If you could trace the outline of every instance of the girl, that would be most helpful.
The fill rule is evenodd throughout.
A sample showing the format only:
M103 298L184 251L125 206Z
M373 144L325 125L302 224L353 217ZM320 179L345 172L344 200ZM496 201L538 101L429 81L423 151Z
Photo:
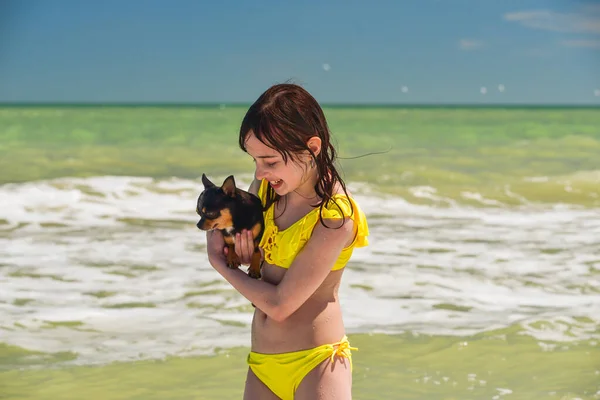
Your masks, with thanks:
M336 152L330 141L330 134L323 111L317 102L305 89L293 84L278 84L265 91L249 109L242 122L239 138L239 146L253 158L256 165L255 179L248 190L260 198L264 206L265 230L260 245L264 257L261 280L251 279L241 270L227 268L223 237L219 231L207 232L208 255L211 265L237 290L255 306L251 334L251 350L247 360L249 366L243 399L337 399L351 399L352 367L350 347L345 332L338 294L342 274L354 248L368 245L368 228L365 216L349 193L335 166ZM248 232L237 236L235 250L243 264L249 264L253 250L252 233Z

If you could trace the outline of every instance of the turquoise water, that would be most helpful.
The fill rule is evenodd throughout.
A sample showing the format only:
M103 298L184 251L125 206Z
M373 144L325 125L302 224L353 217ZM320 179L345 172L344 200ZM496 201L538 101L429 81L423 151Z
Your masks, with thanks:
M325 110L341 156L344 175L370 222L370 247L357 250L344 275L340 292L346 325L356 352L355 398L393 398L397 390L406 398L578 398L599 399L600 353L600 240L600 112L596 109L536 108L330 108ZM217 182L232 172L243 186L250 182L253 162L237 148L237 132L244 107L0 107L0 343L0 384L9 399L80 398L84 393L91 398L237 398L243 387L252 308L207 264L204 238L196 228L195 201L201 189L199 177L204 171ZM352 160L363 153L384 152Z

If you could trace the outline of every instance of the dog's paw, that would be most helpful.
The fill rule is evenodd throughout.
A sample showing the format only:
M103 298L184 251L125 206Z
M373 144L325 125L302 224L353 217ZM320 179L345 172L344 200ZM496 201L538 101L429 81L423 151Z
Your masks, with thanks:
M236 253L231 250L230 251L227 256L227 266L231 269L236 269L241 266L241 263L236 254Z
M240 267L241 265L241 264L235 261L230 261L232 262L228 262L227 265L230 269L236 269Z
M261 274L260 271L254 271L251 269L249 269L248 272L248 276L251 278L255 279L259 279L261 278Z

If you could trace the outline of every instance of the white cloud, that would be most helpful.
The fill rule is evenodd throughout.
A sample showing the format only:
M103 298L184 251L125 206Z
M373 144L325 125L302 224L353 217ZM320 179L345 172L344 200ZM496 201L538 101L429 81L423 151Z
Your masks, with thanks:
M581 12L575 13L563 13L546 10L536 10L513 12L504 14L504 19L508 21L516 22L528 28L567 33L587 33L600 34L600 8L595 5L589 5L581 8Z
M480 48L483 46L483 42L479 40L467 39L461 39L459 42L459 48L463 50L475 50Z
M570 47L589 48L595 48L600 49L600 40L563 40L559 42L562 46Z

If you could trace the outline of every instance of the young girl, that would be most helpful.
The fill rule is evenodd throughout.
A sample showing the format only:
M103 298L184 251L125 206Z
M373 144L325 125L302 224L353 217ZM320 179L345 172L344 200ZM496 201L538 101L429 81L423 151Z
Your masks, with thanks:
M365 216L346 189L345 184L335 167L336 152L330 141L330 134L323 111L315 99L304 88L291 84L278 84L265 91L249 109L241 125L239 140L240 147L253 158L256 165L255 179L248 190L261 198L264 207L265 229L260 245L264 257L261 280L252 279L241 270L227 268L223 237L219 231L207 232L208 254L211 265L237 290L255 306L251 335L251 350L247 360L249 366L243 399L337 399L351 399L352 372L351 351L344 327L338 294L342 274L354 248L367 245L368 228ZM248 232L237 236L235 250L243 264L249 264L253 250L252 233Z

